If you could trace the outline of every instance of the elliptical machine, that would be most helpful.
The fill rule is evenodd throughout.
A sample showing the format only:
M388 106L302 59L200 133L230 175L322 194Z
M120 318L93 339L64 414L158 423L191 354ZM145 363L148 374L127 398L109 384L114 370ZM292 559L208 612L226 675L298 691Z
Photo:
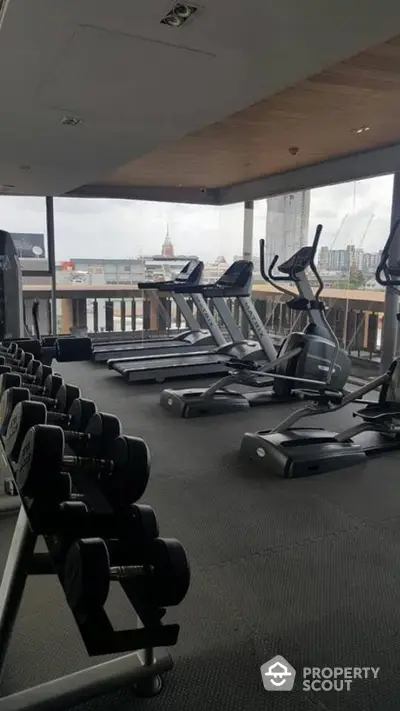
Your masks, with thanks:
M365 462L367 456L400 448L400 356L393 360L386 372L350 393L335 390L330 386L323 390L302 389L297 392L299 396L310 401L306 406L295 411L271 430L244 434L241 445L240 455L258 462L269 471L285 478L293 478L320 474L344 468ZM321 428L305 427L293 427L299 420L307 416L331 413L360 400L366 405L352 415L363 421L340 433L330 432ZM400 294L400 262L392 268L388 263L390 247L400 226L400 218L393 224L376 271L376 281L383 286L389 286ZM365 395L380 387L378 402L369 402L361 399ZM396 318L400 322L400 313Z
M263 279L280 292L291 297L286 306L293 310L306 312L310 321L303 332L291 332L283 342L277 354L278 358L274 371L274 394L281 398L293 394L294 390L306 381L319 381L333 389L340 390L344 387L350 372L350 358L339 346L338 340L326 317L325 304L320 298L324 285L315 264L315 258L323 225L318 224L312 245L303 247L287 261L278 266L278 271L285 276L274 274L273 270L279 258L276 254L266 274L264 255L264 240L261 240L260 261L260 269ZM318 287L314 295L306 273L308 267L318 281ZM299 295L293 297L293 293L281 284L291 282L296 285ZM300 349L300 353L287 360L283 360L283 356Z
M288 307L295 310L307 312L309 322L303 332L293 332L283 341L274 359L260 364L230 359L231 372L208 388L166 389L161 392L160 404L173 414L186 418L246 410L250 407L289 402L296 398L297 388L307 386L324 388L329 384L329 388L341 390L346 383L350 369L350 361L347 355L340 347L337 339L325 316L325 305L319 298L324 285L315 264L315 257L323 225L318 224L312 245L303 247L289 259L277 267L279 274L272 272L280 256L275 256L267 272L265 266L265 241L260 239L260 271L264 279L282 293L290 296ZM309 267L318 281L318 288L314 295L306 273ZM254 392L240 393L227 388L233 384L239 384L254 388ZM295 284L299 296L282 286L282 282Z

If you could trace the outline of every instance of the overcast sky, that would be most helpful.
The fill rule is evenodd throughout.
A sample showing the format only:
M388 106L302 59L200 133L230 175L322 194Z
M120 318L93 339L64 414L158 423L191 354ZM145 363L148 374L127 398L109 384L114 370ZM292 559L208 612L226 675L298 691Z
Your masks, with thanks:
M241 252L244 204L221 207L182 205L133 201L56 198L55 204L56 260L78 257L130 258L145 254L159 253L168 226L176 253L195 254L206 260L214 259L217 255L224 255L228 261ZM392 175L317 189L311 191L310 238L315 230L316 224L321 222L324 228L321 243L341 249L348 244L362 245L365 251L378 251L388 234L393 180ZM1 227L11 232L45 232L45 207L43 198L0 197ZM265 236L266 200L255 203L254 252L258 252L258 238ZM340 235L336 235L344 219ZM368 231L363 235L372 216Z

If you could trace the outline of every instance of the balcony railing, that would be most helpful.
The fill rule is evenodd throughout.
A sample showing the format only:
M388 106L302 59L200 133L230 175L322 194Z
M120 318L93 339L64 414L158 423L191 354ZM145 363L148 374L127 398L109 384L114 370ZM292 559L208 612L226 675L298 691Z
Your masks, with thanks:
M154 292L144 292L127 285L90 286L82 284L68 284L57 287L57 320L59 333L88 333L94 338L141 338L157 334L177 332L185 327L185 323L173 300L167 295L158 299ZM339 340L355 361L368 361L372 364L380 361L380 338L383 322L383 292L373 292L326 290L324 294L328 320ZM291 310L287 307L285 298L264 286L254 286L253 297L256 309L271 336L278 342L292 330L302 331L307 323L306 313ZM40 299L40 326L43 335L51 332L51 312L50 289L48 285L29 284L24 287L24 299L25 321L32 328L31 312L33 300ZM228 299L227 303L236 319L240 318L239 303L233 299ZM197 314L193 302L188 298L188 303L203 327L201 315ZM209 305L218 321L218 317L211 301Z

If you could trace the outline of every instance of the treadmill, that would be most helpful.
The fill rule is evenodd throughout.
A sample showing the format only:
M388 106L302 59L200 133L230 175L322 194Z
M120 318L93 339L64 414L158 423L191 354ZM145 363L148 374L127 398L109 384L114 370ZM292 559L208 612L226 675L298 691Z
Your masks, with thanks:
M226 271L216 283L193 286L173 286L174 291L181 294L190 293L194 299L199 295L203 298L211 298L215 308L227 330L232 341L222 343L208 352L197 351L192 353L164 355L149 357L136 357L126 361L109 361L108 367L120 373L128 382L151 381L163 382L168 379L184 378L227 373L232 367L232 358L237 362L267 360L273 360L276 356L276 351L263 328L250 297L252 284L253 264L246 260L237 260ZM225 301L229 297L238 298L240 306L255 332L257 341L245 340L242 333Z
M201 261L194 259L187 262L174 280L155 282L139 282L138 288L148 291L162 291L171 294L188 327L187 329L172 337L154 337L142 340L127 337L122 340L93 346L93 352L92 361L106 363L111 357L117 360L137 356L155 355L162 352L172 353L183 350L187 352L197 351L216 342L209 330L202 329L185 299L184 295L172 292L172 287L176 285L196 285L201 281L204 265Z

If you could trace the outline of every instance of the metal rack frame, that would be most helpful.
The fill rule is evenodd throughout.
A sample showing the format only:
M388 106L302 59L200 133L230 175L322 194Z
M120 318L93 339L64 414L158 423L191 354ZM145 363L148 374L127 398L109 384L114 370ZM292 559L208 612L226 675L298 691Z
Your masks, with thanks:
M125 686L136 686L138 695L153 696L161 692L162 684L160 674L171 669L173 665L171 657L165 649L160 647L140 650L34 687L0 698L0 711L59 711L88 700L117 690ZM2 674L7 652L28 576L32 570L35 555L34 550L38 536L31 529L25 509L21 506L0 587L0 675ZM138 617L138 628L143 626Z

